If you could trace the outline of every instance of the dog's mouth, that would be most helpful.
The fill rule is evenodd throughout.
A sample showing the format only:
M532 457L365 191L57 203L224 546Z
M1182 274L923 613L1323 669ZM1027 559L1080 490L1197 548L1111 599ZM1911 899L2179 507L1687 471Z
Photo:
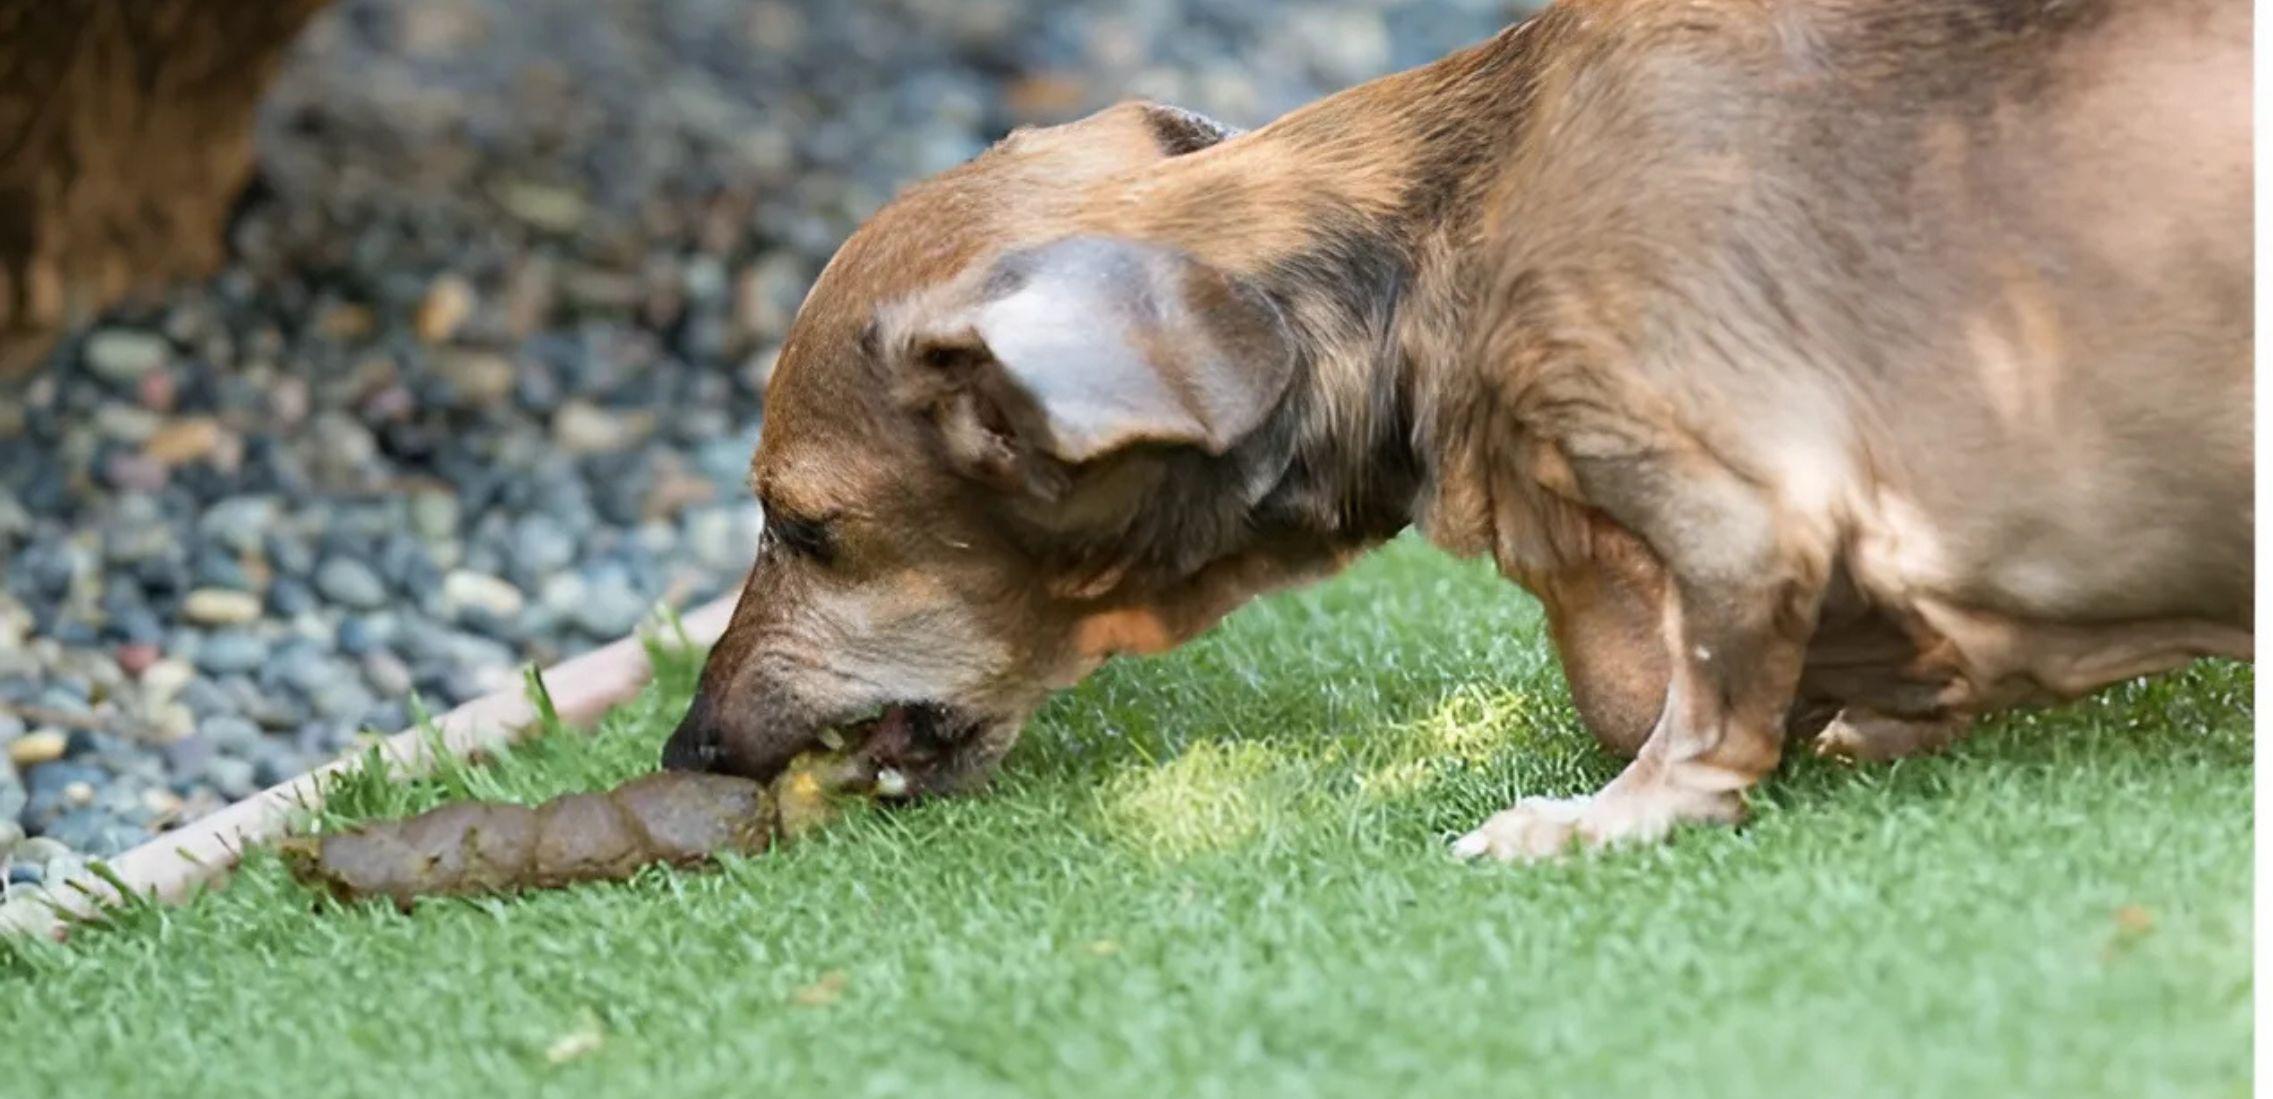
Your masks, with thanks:
M961 761L986 719L935 703L905 702L882 705L824 727L817 737L823 749L845 755L869 781L868 793L885 800L898 800L954 789L965 775Z

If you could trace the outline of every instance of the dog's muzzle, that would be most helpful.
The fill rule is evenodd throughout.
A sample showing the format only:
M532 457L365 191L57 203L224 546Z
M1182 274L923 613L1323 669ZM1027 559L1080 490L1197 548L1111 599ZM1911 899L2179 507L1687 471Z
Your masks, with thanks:
M719 772L770 782L800 753L817 750L843 754L882 777L879 793L890 798L959 787L967 782L962 749L982 722L963 718L944 707L923 703L900 703L871 708L822 723L768 727L763 716L751 719L748 727L730 727L732 720L707 695L699 694L662 749L661 764L667 770Z
M722 734L714 719L715 708L707 697L698 694L681 721L667 740L662 751L661 764L665 770L707 772L717 770L721 755Z

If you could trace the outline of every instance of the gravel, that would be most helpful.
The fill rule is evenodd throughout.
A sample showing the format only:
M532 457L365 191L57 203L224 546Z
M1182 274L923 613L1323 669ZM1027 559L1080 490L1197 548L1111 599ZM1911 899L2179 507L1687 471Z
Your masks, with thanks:
M885 0L827 5L756 0L341 0L312 27L272 89L259 132L260 172L230 230L231 262L214 277L107 315L60 345L43 371L0 386L0 880L24 884L251 793L407 722L413 696L434 711L516 683L522 662L551 662L630 632L659 602L683 605L729 590L747 566L758 523L741 483L756 438L760 389L805 286L844 235L905 181L964 160L1014 125L1060 121L1130 95L1151 96L1252 125L1332 89L1481 38L1516 14L1497 0L1373 4L1342 0Z

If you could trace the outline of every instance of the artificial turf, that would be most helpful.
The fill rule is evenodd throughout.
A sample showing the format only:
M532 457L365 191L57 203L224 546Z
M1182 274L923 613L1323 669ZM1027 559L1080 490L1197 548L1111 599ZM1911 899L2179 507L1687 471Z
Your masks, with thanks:
M1569 708L1534 605L1480 564L1450 561L1406 539L1325 587L1260 602L1177 655L1114 665L1044 710L985 797L858 814L810 841L710 873L644 872L636 881L505 900L429 902L414 914L320 903L261 855L227 889L179 910L137 908L63 946L0 944L0 1093L12 1095L907 1095L1248 1096L1252 1095L2241 1096L2250 1087L2251 676L2246 666L2208 663L2066 708L2000 719L1947 755L1864 769L1795 757L1758 797L1747 828L1684 832L1671 844L1528 868L1455 864L1444 840L1521 794L1579 792L1613 773ZM675 659L651 691L588 735L556 730L496 765L406 787L348 783L334 812L392 815L465 794L529 798L608 783L650 765L691 684L691 660Z

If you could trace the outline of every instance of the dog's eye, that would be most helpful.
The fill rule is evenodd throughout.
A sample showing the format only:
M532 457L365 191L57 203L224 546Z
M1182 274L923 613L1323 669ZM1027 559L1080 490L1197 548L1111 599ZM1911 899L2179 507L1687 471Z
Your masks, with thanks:
M952 377L967 377L991 361L983 348L952 344L934 344L918 349L917 358L923 369Z
M768 542L798 556L827 565L835 558L837 549L832 526L834 517L816 518L785 513L769 508L766 512L766 535Z

